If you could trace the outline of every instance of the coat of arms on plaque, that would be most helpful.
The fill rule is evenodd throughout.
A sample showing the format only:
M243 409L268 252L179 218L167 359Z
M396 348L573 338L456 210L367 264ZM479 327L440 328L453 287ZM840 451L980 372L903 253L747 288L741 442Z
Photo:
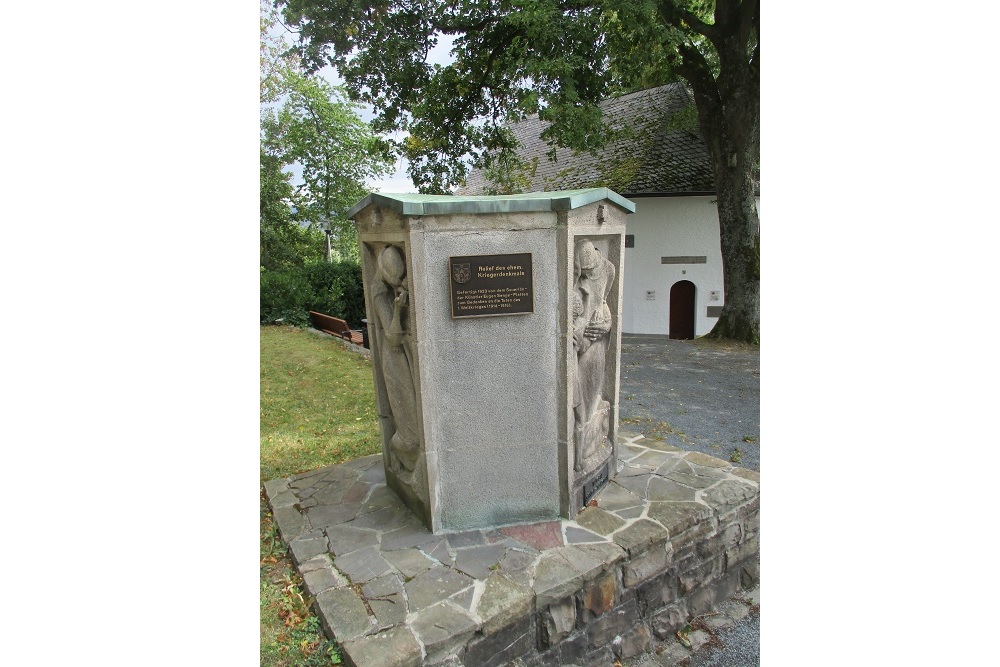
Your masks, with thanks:
M468 282L471 276L470 263L465 263L461 264L453 264L453 277L456 283L463 284Z

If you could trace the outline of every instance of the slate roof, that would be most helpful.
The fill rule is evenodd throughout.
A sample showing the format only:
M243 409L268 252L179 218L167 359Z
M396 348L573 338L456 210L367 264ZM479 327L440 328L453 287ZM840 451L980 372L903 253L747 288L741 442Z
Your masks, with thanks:
M514 125L512 129L520 144L518 156L527 166L524 176L529 180L525 192L601 187L607 187L626 196L638 194L680 194L715 193L715 186L708 149L696 126L693 97L680 82L605 100L601 105L604 120L614 129L631 128L630 136L614 140L595 156L562 148L557 148L555 161L550 161L547 154L552 148L538 136L549 125L534 115ZM480 169L468 174L465 186L455 192L459 195L483 195L489 183Z

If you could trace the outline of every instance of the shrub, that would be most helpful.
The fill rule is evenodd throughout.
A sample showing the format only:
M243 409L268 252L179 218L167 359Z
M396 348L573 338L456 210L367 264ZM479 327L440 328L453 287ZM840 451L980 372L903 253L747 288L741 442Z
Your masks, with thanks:
M262 267L260 281L260 323L273 323L279 321L298 326L307 325L309 321L308 312L312 296L312 290L301 270L295 269L288 269L280 271L270 271Z
M348 261L334 262L319 261L306 263L303 267L289 267L276 272L261 268L261 323L271 323L280 319L285 323L306 327L309 322L308 311L312 310L322 312L345 320L353 328L360 328L361 319L365 317L364 299L360 264Z
M360 263L347 261L333 262L317 262L305 266L305 274L313 292L311 304L309 309L325 313L345 320L353 328L360 328L361 319L365 317L364 298Z

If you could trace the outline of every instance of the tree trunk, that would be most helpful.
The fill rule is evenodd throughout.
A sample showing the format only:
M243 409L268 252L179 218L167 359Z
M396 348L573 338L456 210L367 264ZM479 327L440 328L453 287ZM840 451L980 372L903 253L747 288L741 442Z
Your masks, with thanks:
M716 167L717 206L719 218L724 282L724 304L718 321L707 336L713 338L727 338L755 344L760 343L760 247L759 218L751 172L735 168L721 168Z
M756 177L759 161L759 44L754 37L758 32L759 5L754 2L719 2L716 6L715 26L702 26L715 47L718 57L718 74L714 75L708 62L693 44L680 45L677 70L688 82L694 95L701 130L712 159L716 188L724 282L724 303L719 320L707 336L714 338L727 338L755 344L760 343L760 247L759 216L756 204Z

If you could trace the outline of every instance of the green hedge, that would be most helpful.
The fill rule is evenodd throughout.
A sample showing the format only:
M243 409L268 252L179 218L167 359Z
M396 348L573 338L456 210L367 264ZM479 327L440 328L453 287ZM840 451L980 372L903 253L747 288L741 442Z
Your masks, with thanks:
M313 310L343 319L354 329L360 328L365 309L360 265L356 262L344 261L331 263L323 261L308 263L301 267L272 270L261 268L260 297L260 322L266 324L278 321L298 326L309 326L308 311Z

